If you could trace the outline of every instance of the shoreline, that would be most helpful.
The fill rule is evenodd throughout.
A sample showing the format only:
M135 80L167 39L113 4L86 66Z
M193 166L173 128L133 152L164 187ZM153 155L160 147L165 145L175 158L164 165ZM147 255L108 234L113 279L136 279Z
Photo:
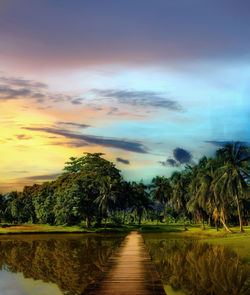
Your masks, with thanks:
M127 233L133 231L137 231L143 234L167 234L186 237L214 238L242 237L250 238L250 226L244 226L244 232L240 234L238 227L232 227L233 233L231 234L226 232L221 228L218 233L214 228L207 227L203 231L199 225L187 225L188 230L184 232L182 225L165 225L144 224L140 226L135 225L131 225L115 226L104 228L91 228L89 229L78 226L57 226L30 224L21 224L19 225L8 225L0 226L0 237L12 235L22 235L55 234L89 234L94 233L98 234L113 233Z

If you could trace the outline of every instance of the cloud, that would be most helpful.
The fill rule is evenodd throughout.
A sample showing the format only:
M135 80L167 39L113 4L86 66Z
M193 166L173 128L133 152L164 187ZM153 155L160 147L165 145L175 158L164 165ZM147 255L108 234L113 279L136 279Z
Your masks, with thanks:
M31 180L33 181L36 181L51 180L56 178L60 176L62 174L58 173L54 173L56 174L51 174L41 175L29 176L21 179L28 181Z
M68 122L60 121L56 123L58 124L71 126L75 127L84 128L92 127L90 125L86 124L77 123L73 122Z
M125 104L135 106L151 107L164 108L171 110L179 111L183 109L182 108L177 101L175 101L161 95L160 93L152 91L142 91L130 90L104 89L92 89L92 92L100 99L105 99L112 100L121 104Z
M78 141L62 142L52 142L47 145L58 146L64 146L74 148L79 148L85 146L86 146L90 145L86 142L80 140Z
M116 161L122 163L126 165L129 165L130 163L130 161L119 157L118 158L117 156Z
M73 133L71 131L63 129L49 128L24 127L21 129L36 131L45 132L49 133L63 136L66 138L75 140L79 140L89 144L120 149L133 152L140 153L147 153L145 146L141 143L136 141L132 141L124 139L108 138L100 136L90 135L79 134Z
M82 99L80 98L75 99L71 100L71 103L77 105L82 104Z
M170 158L165 161L161 161L159 162L162 166L179 167L184 164L193 164L192 158L192 154L188 151L182 148L178 147L173 150L173 158Z
M55 103L68 102L74 104L82 104L82 98L76 98L75 95L71 95L62 93L52 92L48 91L48 86L47 84L31 80L28 80L20 78L9 77L1 76L0 79L0 101L3 100L3 101L17 99L27 99L31 100L36 103L40 104L45 102L50 103ZM40 108L41 109L49 108L48 106Z
M191 153L188 151L184 149L178 147L173 150L173 155L176 161L180 163L180 164L191 163L192 157Z
M26 96L30 97L32 93L29 89L24 88L14 89L8 86L4 85L0 85L0 99L6 100L15 99Z
M19 135L14 135L20 140L28 140L33 138L30 136L28 136L24 134L17 134Z
M47 84L31 80L29 80L21 78L7 77L1 76L0 79L1 82L9 85L21 87L25 87L37 89L43 89L48 87Z
M175 167L179 167L180 165L178 162L173 159L169 158L171 159L167 159L166 161L159 161L159 162L161 165L166 167L167 166Z
M204 141L205 143L209 143L218 147L222 147L226 145L228 143L230 143L230 141Z

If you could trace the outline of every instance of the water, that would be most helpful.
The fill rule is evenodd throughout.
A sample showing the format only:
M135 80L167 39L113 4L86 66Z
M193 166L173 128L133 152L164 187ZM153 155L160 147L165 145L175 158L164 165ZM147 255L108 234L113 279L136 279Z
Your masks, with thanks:
M250 267L244 258L228 246L216 245L196 239L176 237L172 235L156 233L158 234L143 234L144 239L158 271L165 286L165 289L168 295L181 295L185 294L200 295L250 295Z
M81 294L88 284L97 274L101 272L108 258L124 239L124 235L116 234L105 234L65 235L26 235L7 237L0 237L0 295L63 295L61 294L74 295Z
M81 235L71 234L48 235L24 235L0 237L0 295L80 295L86 287L102 270L108 258L121 243L124 238L125 234L85 234ZM250 254L241 250L245 247L239 246L240 251L235 251L235 247L216 245L196 239L176 237L172 234L157 233L143 235L147 246L163 282L168 295L250 295L250 266L244 258L244 254Z

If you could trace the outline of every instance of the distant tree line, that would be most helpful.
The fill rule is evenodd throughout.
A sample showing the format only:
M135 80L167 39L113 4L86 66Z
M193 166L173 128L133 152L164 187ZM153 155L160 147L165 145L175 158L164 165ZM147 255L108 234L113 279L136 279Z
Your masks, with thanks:
M231 232L229 224L238 224L243 232L243 224L248 224L250 215L249 180L250 160L248 148L241 143L228 144L218 150L213 158L202 157L196 165L186 165L182 171L176 171L168 178L164 176L156 176L148 186L141 182L128 182L123 179L119 171L113 163L103 158L103 153L86 153L83 157L77 158L71 157L64 167L65 172L54 181L44 183L39 185L25 186L22 192L13 191L4 195L0 195L0 222L23 223L27 222L56 225L63 224L71 225L86 222L86 227L93 226L106 226L107 222L115 224L133 223L137 222L140 226L143 220L169 223L182 221L185 230L187 223L201 222L204 229L206 223L217 228L221 224L227 232Z

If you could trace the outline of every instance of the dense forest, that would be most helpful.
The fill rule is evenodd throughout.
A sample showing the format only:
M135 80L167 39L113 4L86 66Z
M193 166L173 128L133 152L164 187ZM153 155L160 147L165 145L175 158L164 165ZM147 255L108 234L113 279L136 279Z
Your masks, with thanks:
M148 221L152 222L171 223L182 222L185 230L187 224L201 222L203 229L206 224L213 226L218 230L219 226L223 226L226 231L231 232L230 225L239 225L242 232L243 225L248 224L250 215L249 180L250 160L248 147L241 143L237 142L228 144L218 150L213 158L202 157L198 163L193 165L186 165L182 171L176 171L168 178L164 176L157 176L152 179L152 183L147 185L142 182L128 182L124 180L120 172L113 163L103 158L103 153L85 153L83 157L77 158L72 157L65 165L63 174L53 181L24 187L22 192L13 191L0 196L0 222L15 223L35 223L56 225L63 224L71 225L85 222L87 227L94 226L99 227L108 224L140 223Z

